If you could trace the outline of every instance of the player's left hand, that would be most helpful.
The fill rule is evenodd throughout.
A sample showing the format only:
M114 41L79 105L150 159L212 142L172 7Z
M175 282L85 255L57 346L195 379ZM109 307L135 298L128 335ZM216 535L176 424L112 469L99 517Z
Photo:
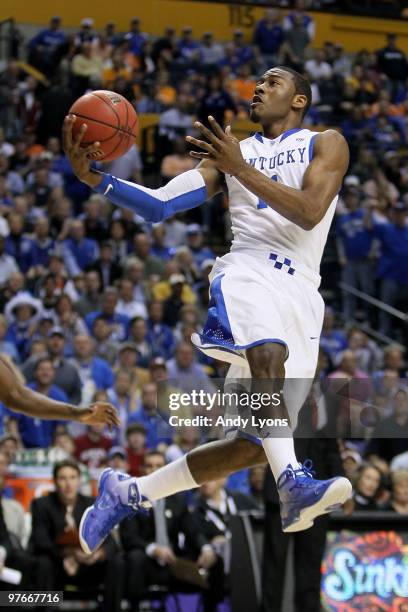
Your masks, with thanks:
M88 425L93 424L104 424L108 425L110 429L120 426L121 422L116 409L111 404L103 402L97 402L80 412L78 419L79 421Z
M232 133L231 126L227 126L225 132L213 117L209 115L208 119L211 127L211 130L199 122L195 122L194 125L209 142L197 139L191 136L187 136L185 140L203 150L199 152L191 151L190 154L194 158L203 160L208 159L214 160L219 171L232 175L237 175L245 167L246 163L242 155L238 139Z

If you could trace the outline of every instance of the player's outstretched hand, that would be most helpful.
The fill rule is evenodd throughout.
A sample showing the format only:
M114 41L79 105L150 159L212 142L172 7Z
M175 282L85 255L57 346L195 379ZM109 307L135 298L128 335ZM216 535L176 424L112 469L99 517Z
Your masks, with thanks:
M91 159L88 158L99 149L100 143L96 142L86 147L81 147L81 143L87 130L87 124L82 124L77 136L75 138L72 131L74 123L78 118L74 115L70 114L65 117L63 128L63 149L71 164L74 173L78 179L92 187L97 186L101 180L101 176L97 173L91 172Z
M116 409L111 404L103 402L97 402L81 412L78 419L79 421L88 425L95 424L105 424L109 426L109 429L120 426L121 422Z
M209 116L208 118L211 128L209 129L199 122L195 122L194 125L209 142L203 141L190 136L185 137L187 141L201 149L199 152L191 151L190 155L197 159L209 159L213 160L220 171L235 176L239 175L241 171L245 169L246 163L242 155L238 139L232 133L231 126L227 126L225 132L213 117Z

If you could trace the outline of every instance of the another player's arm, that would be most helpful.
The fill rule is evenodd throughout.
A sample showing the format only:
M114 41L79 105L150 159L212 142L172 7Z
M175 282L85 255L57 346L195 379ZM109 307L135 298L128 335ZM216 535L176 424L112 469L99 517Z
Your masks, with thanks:
M200 124L195 124L210 143L188 137L188 141L201 148L205 152L191 152L193 157L215 161L220 170L237 178L241 184L284 217L306 230L311 230L322 219L335 195L339 192L349 161L348 146L343 136L334 130L328 130L316 136L314 147L314 156L305 173L301 189L296 189L271 180L261 172L245 162L240 149L239 142L232 134L228 126L225 133L213 118L209 118L213 132Z
M179 212L199 206L222 189L223 177L213 161L206 161L197 168L184 173L169 181L165 186L158 189L151 189L93 170L90 165L91 163L87 156L97 150L99 146L98 141L86 148L79 146L86 131L86 125L82 125L77 138L73 138L72 127L76 116L70 115L64 120L63 134L64 150L78 179L105 196L115 204L122 207L129 208L150 222L159 222Z
M100 402L85 408L79 408L69 404L53 400L25 386L20 373L8 358L0 356L0 401L13 410L35 418L60 420L61 419L74 420L89 424L106 424L111 427L120 425L120 420L114 407L107 403Z

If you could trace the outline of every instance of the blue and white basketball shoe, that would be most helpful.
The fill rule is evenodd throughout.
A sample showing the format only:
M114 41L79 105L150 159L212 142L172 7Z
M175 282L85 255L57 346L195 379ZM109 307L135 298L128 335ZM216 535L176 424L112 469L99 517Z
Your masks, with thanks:
M315 518L323 514L329 513L340 508L352 495L352 486L349 480L343 477L337 477L326 480L317 480L313 477L312 464L311 460L306 460L300 467L295 469L289 464L280 476L277 482L277 486L280 499L280 507L283 532L293 532L305 530L312 527Z
M98 485L98 494L93 505L86 509L82 517L79 528L79 538L82 549L88 554L92 554L103 542L114 527L127 517L133 516L139 510L144 510L151 506L147 499L141 495L135 479L129 485L127 504L121 500L119 484L125 480L133 478L125 473L115 472L112 468L107 468L101 474Z

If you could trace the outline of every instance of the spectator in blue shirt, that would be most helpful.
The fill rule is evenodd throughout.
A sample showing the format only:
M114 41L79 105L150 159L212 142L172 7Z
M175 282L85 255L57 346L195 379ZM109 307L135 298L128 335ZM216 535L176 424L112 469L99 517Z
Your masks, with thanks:
M32 264L32 254L33 242L29 237L24 234L24 219L22 215L15 212L9 213L8 222L10 231L5 241L5 249L7 254L14 257L21 271L26 273Z
M108 322L112 329L111 340L117 341L121 342L125 340L128 334L130 321L128 316L115 312L118 302L118 293L116 289L112 287L108 287L104 292L100 310L91 312L85 316L85 322L87 325L90 333L92 333L93 325L96 318L103 317Z
M205 392L214 393L214 388L202 365L196 362L195 354L191 342L180 341L175 350L174 357L167 362L168 379L172 384L177 383L177 387L186 391L190 391L195 388L203 389Z
M74 40L76 48L80 48L82 44L87 43L94 43L98 41L99 37L97 33L93 30L94 23L94 19L87 17L89 18L83 18L80 23L81 29L77 33Z
M204 261L208 259L215 259L214 254L211 249L203 245L203 240L204 240L201 228L199 224L191 224L187 226L187 242L188 246L192 253L194 261L196 265L197 269L200 269Z
M390 221L383 223L377 223L371 218L368 222L372 228L373 236L379 240L381 251L377 268L377 276L381 279L380 300L391 306L395 306L399 302L406 305L408 298L408 240L407 205L403 202L398 202L390 212ZM391 330L392 317L385 311L380 312L380 331L387 335Z
M326 307L325 310L322 330L320 340L320 346L328 355L333 363L337 365L339 355L346 349L348 345L346 336L342 331L335 329L335 317L333 309L330 307Z
M282 26L280 24L280 11L274 8L265 10L265 17L258 22L254 32L253 43L257 45L266 63L271 66L276 64L279 51L284 39L284 34Z
M65 260L65 264L70 276L75 276L79 274L96 261L99 255L99 250L97 242L91 239L86 238L84 224L82 220L76 219L71 222L70 229L70 237L63 242L63 252Z
M193 65L199 60L200 56L200 46L198 42L193 39L192 28L189 26L185 26L182 31L182 35L178 44L178 46L182 62L187 66Z
M114 381L114 377L112 369L108 362L104 359L94 356L95 352L95 341L89 336L82 334L74 337L74 352L75 356L71 361L78 369L79 375L83 386L87 385L91 381L97 390L103 390L112 387Z
M157 258L167 261L171 259L175 256L176 251L174 247L170 247L165 245L166 235L166 225L159 223L161 224L155 224L152 229L152 241L150 249L150 255Z
M148 35L146 33L142 33L140 27L140 22L139 18L133 18L130 23L130 30L125 36L125 40L127 43L129 52L130 52L136 56L141 56L143 51L143 47L148 39Z
M368 294L373 295L373 273L372 264L369 258L373 240L372 233L366 228L365 221L366 212L360 205L360 196L358 188L349 187L344 195L344 201L347 211L338 218L336 226L337 242L339 261L342 268L342 281L347 284ZM343 314L346 321L354 318L356 307L356 298L350 293L344 290L343 299ZM367 310L366 315L370 315Z
M225 91L223 83L220 77L217 74L209 76L207 84L207 90L202 98L198 109L197 114L201 122L208 125L208 116L212 115L220 125L224 125L226 111L230 111L235 114L237 110L234 102L229 93ZM234 48L230 45L227 49L228 56L222 60L222 65L232 65L235 61L238 69L238 62L235 58Z
M288 13L284 19L283 23L283 27L286 32L294 28L296 23L301 22L302 26L306 29L310 40L312 41L314 37L315 33L315 23L313 18L305 12L305 0L295 0L294 10Z
M10 322L5 339L14 344L19 353L20 360L24 361L28 355L35 325L38 320L41 316L43 310L41 301L34 298L27 292L20 292L11 299L7 304L5 309L6 319Z
M369 120L364 117L362 110L360 106L353 106L346 118L341 122L340 126L343 134L347 141L357 145L360 138L362 137L363 131L365 131L369 125Z
M201 42L200 49L200 59L204 69L206 73L213 71L216 67L219 61L224 58L225 52L223 46L217 42L214 41L214 37L212 31L208 31L203 34Z
M116 30L116 23L111 21L107 23L105 27L104 38L108 44L113 46L114 47L115 47L121 43L122 39L122 37L118 34Z
M233 74L236 74L238 70L241 65L241 62L234 44L229 42L225 47L225 57L218 62L218 66L221 71L223 71L224 67L228 67L229 71Z
M90 188L82 182L78 181L73 172L71 165L65 154L60 161L59 166L59 171L62 173L64 182L64 192L67 198L78 205L85 201L89 196L90 192Z
M34 269L33 272L44 273L48 267L49 261L49 253L55 249L55 241L49 237L50 229L49 221L47 217L38 217L35 223L34 230L34 237L32 244L31 264Z
M137 352L137 358L136 365L141 368L147 368L154 355L147 336L147 327L145 319L139 316L135 316L130 322L129 343L124 343Z
M18 363L20 360L18 352L16 347L14 343L9 341L5 339L7 332L7 321L4 315L0 315L0 353L6 354L12 358L15 363Z
M46 448L51 446L53 435L56 429L64 421L38 419L18 413L10 413L17 422L20 435L26 448ZM53 383L55 373L54 368L50 359L45 357L38 360L35 368L34 377L34 381L27 386L32 389L56 401L68 403L68 399L64 391L55 385Z
M392 150L397 149L400 144L405 141L405 131L404 124L398 117L394 117L381 112L370 119L369 124L371 135L377 148L386 152Z
M61 29L61 18L55 15L50 21L49 28L41 30L33 37L29 43L29 49L35 49L42 52L47 51L54 51L57 47L66 43L67 41L67 36Z
M157 301L152 301L149 305L148 311L149 315L147 322L147 333L146 340L152 348L152 353L155 355L159 355L166 360L170 358L174 351L175 341L173 333L170 327L163 322L164 311L163 302Z
M157 387L155 383L148 383L143 386L142 392L141 405L140 409L131 414L129 418L128 424L136 422L142 424L145 428L147 433L146 440L146 445L148 449L156 448L160 443L172 444L172 429L168 422L165 414L158 410L157 403Z
M29 62L39 69L50 75L58 62L60 52L68 42L67 35L61 29L61 18L55 15L51 20L48 28L40 30L31 40L28 45L29 49Z
M0 152L0 174L5 181L5 185L7 189L7 191L11 193L11 195L19 195L23 193L25 189L24 181L18 172L10 170L10 162L7 156Z
M108 401L114 405L118 411L121 422L121 426L113 431L114 444L126 445L126 431L129 418L132 412L135 408L133 401L132 384L133 380L130 372L125 370L117 370L115 377L114 385L107 390Z
M245 43L244 38L244 33L241 29L234 30L233 40L233 44L235 52L235 55L238 61L239 66L243 66L242 65L252 61L254 59L254 55L253 51L250 46Z

